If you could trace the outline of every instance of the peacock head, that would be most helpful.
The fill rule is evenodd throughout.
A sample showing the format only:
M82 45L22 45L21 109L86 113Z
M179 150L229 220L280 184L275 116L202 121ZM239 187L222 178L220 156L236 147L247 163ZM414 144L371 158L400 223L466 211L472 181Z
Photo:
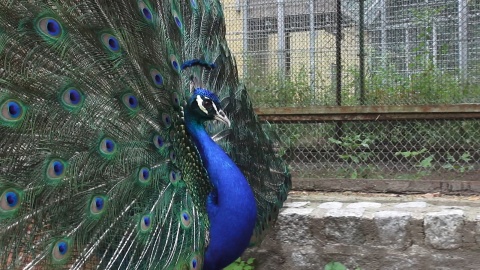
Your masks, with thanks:
M223 111L219 100L217 96L213 93L203 88L196 88L193 92L188 103L189 109L192 113L199 121L204 122L210 120L218 120L230 126L231 123Z

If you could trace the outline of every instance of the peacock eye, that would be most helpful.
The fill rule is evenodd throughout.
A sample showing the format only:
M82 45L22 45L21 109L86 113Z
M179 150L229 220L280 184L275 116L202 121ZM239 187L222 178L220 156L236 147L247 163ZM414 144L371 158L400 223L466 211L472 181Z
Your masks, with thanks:
M206 108L208 108L212 107L212 100L206 99L208 100L204 100L203 102L203 106Z

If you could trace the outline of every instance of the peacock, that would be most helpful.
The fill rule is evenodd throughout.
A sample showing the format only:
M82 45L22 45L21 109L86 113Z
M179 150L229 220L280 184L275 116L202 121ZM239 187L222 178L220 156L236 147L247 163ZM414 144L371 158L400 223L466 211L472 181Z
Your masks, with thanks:
M239 257L248 246L258 244L273 225L291 186L291 179L286 165L277 154L275 143L278 139L272 129L258 121L245 88L239 81L234 58L226 43L224 15L219 0L0 0L0 269L196 269L215 270L223 268Z

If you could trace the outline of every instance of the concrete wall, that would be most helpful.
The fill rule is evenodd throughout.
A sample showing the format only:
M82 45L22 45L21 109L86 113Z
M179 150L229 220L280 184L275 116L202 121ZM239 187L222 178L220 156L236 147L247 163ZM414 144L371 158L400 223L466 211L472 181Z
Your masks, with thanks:
M437 194L423 196L364 196L324 195L306 193L300 196L296 195L291 196L291 200L282 211L275 229L265 240L260 247L248 251L244 256L256 258L257 264L256 269L294 269L298 270L321 269L329 262L336 261L343 263L350 269L374 270L379 269L453 269L480 269L480 210L479 197L457 198L458 197L436 198Z

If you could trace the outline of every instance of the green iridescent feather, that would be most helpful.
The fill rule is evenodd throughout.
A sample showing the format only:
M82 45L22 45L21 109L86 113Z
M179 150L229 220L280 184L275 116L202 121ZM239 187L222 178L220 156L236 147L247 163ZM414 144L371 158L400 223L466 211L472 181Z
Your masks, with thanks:
M191 75L200 85L218 94L232 123L231 128L219 123L211 123L210 133L242 170L254 191L258 208L258 218L253 242L258 242L264 233L273 223L290 187L290 178L284 163L275 154L270 135L263 130L254 113L244 87L239 84L234 60L225 42L225 25L220 3L216 0L160 1L137 0L83 1L56 0L52 1L0 1L0 265L1 269L35 268L48 269L87 269L97 267L104 269L194 269L200 267L208 240L209 223L205 203L212 186L197 149L185 128L183 107L190 94ZM217 66L213 71L195 67L180 72L179 67L183 61L200 58Z

